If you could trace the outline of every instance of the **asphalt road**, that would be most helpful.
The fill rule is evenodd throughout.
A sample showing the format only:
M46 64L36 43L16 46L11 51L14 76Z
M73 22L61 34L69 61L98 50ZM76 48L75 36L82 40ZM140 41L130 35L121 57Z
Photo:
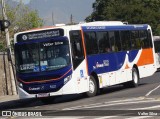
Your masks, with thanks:
M124 118L120 116L125 116L125 118L130 119L134 119L133 115L138 117L135 119L144 118L158 118L160 115L160 72L156 72L154 75L140 80L140 85L136 88L125 88L121 85L116 86L107 88L103 90L101 94L91 98L87 98L82 95L70 95L58 97L55 100L55 101L49 104L44 104L40 101L35 99L30 99L11 101L0 103L0 110L20 110L20 111L25 110L34 110L38 111L38 110L42 112L42 115L49 116L70 116L67 118L70 118L74 116L76 116L76 118L82 118L83 116L88 119L91 118L87 116L97 116L95 117L100 119L111 118ZM102 118L103 115L104 118Z

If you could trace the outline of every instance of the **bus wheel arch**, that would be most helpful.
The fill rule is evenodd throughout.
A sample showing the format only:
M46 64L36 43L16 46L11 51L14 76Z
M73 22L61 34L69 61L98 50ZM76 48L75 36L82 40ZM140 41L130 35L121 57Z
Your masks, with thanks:
M138 65L134 64L131 70L132 72L132 80L128 82L123 83L123 86L127 88L133 87L137 87L139 83L139 78L140 80L139 76L140 78L139 73L139 71L137 66Z
M90 91L86 92L86 96L88 97L92 97L97 95L98 94L99 86L99 82L97 74L94 72L92 72L89 79L89 90Z

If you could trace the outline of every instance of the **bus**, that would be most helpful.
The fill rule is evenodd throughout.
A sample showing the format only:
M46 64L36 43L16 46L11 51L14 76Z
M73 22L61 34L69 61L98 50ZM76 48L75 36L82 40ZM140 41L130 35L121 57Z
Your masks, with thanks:
M21 98L37 98L45 102L52 97L54 100L54 97L59 96L71 94L84 94L89 97L97 95L101 89L111 86L119 84L129 87L137 87L139 83L140 79L154 74L156 70L154 49L152 31L150 26L146 24L135 25L129 24L125 24L120 21L94 21L96 22L82 23L74 25L63 25L55 26L48 28L36 29L18 33L14 37L14 45L15 57L16 73L19 96Z
M153 36L155 49L156 65L158 70L160 69L160 36Z

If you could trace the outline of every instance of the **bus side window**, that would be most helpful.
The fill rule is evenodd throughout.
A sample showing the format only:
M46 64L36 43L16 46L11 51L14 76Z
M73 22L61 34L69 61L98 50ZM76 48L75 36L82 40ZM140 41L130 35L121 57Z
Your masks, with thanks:
M148 36L149 46L152 48L153 47L151 34L151 30L149 28L148 32Z
M142 48L147 48L152 47L151 34L151 33L146 30L142 30L141 32L140 30L140 34L141 44Z
M120 33L119 31L115 31L115 44L116 50L115 48L116 52L118 51L121 51L122 50L121 46Z
M121 35L122 49L123 51L130 50L131 50L131 46L130 35L129 31L121 31Z
M109 37L110 41L111 49L112 52L116 52L121 51L121 44L119 31L110 31L109 33Z
M109 31L108 33L111 47L111 51L114 52L115 50L115 36L113 31Z
M96 37L96 33L91 31L92 32L85 32L84 34L85 38L86 50L86 51L88 55L93 55L98 53L98 46Z
M110 45L108 37L108 32L103 32L105 31L101 32L97 32L96 37L97 35L98 45L99 53L106 53L112 51L110 49Z
M78 30L72 30L74 31L70 31L70 38L71 42L72 56L73 65L74 69L76 69L78 65L82 62L84 58L84 54L83 50L82 41L81 32Z
M140 49L141 47L141 42L139 36L139 31L132 31L130 32L131 34L131 43L132 49Z

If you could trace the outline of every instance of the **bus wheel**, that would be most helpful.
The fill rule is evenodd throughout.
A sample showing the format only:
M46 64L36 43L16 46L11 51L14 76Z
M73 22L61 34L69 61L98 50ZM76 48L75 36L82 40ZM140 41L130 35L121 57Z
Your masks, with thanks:
M98 90L96 81L94 77L92 76L90 76L89 83L89 90L90 91L86 92L86 94L88 97L92 97L96 95L97 95Z
M139 83L139 76L138 72L136 68L133 68L132 71L132 80L130 84L131 84L131 87L137 87Z

